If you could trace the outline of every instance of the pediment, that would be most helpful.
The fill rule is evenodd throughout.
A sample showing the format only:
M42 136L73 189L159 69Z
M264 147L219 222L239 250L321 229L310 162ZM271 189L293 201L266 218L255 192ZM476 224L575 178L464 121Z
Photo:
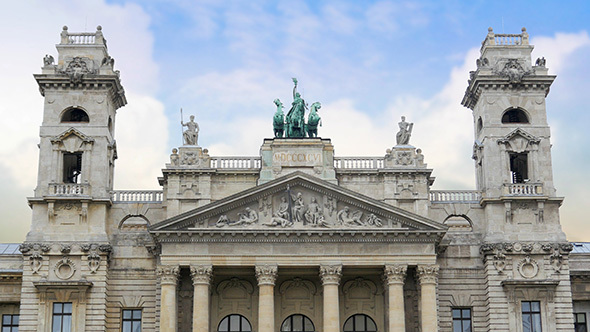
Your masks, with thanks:
M528 133L520 128L517 128L503 138L498 140L498 144L504 144L507 146L507 150L511 150L517 152L521 152L525 151L529 149L531 144L538 144L540 141L540 139Z
M72 152L78 151L82 149L83 144L89 143L93 143L94 139L85 135L76 129L72 127L65 131L61 134L52 138L51 141L54 144L62 146L65 151Z
M445 233L447 227L437 222L314 177L300 172L295 172L283 177L165 220L149 228L152 233L172 233L179 234L187 232L248 232L319 231L337 232L347 231L376 232L380 231L408 233L424 232Z

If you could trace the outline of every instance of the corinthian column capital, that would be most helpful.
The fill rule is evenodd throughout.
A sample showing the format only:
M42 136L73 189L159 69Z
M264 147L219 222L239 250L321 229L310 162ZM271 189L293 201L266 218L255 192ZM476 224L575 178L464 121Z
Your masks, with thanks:
M384 273L386 284L390 285L393 284L404 284L406 276L407 269L407 265L400 265L394 264L396 265L385 265L384 269Z
M172 284L176 285L177 283L178 276L180 271L178 266L159 266L156 271L158 276L160 279L161 284Z
M255 271L258 282L258 285L274 285L278 274L278 265L261 265L255 267Z
M420 283L421 284L436 284L438 275L439 267L438 265L421 265L417 267L418 276Z
M338 285L341 278L342 272L342 266L341 264L339 265L321 265L320 268L320 275L322 282L323 285L333 284Z
M209 285L212 277L212 266L210 265L193 265L195 266L190 266L190 271L193 282L193 285L202 284L204 284Z

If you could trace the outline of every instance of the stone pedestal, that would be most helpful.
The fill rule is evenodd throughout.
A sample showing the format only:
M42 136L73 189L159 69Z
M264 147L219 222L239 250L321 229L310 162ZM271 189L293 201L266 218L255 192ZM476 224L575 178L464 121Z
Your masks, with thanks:
M177 332L177 304L176 295L177 281L179 273L179 268L175 266L173 267L158 267L157 273L160 279L161 289L160 321L160 332Z
M274 305L274 287L277 275L278 269L277 265L265 265L263 266L256 266L255 270L259 288L259 299L258 322L258 332L275 332Z
M262 161L260 174L259 185L296 171L300 171L320 178L333 183L337 184L334 166L334 148L329 139L313 138L277 138L273 139L265 139L261 149L261 155Z
M190 266L191 275L193 282L194 289L193 306L193 326L192 330L196 332L199 331L209 331L209 316L210 318L209 309L209 289L212 273L212 266L209 265Z
M403 265L386 265L385 270L386 286L388 290L388 332L405 332L405 315L404 294L403 289L406 276L407 266Z
M418 275L420 286L421 297L420 298L421 302L420 315L421 327L422 327L421 331L428 332L434 332L438 331L437 299L436 289L438 272L439 268L435 265L427 265L425 266L418 266Z
M324 325L323 332L340 332L339 301L339 286L342 270L342 265L324 265L320 267L320 275L323 286L323 323Z

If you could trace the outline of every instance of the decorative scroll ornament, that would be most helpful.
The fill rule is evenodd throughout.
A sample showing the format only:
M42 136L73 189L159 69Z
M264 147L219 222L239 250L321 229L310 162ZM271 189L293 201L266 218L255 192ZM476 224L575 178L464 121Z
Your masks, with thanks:
M67 280L71 278L74 274L76 270L76 268L74 262L70 259L64 256L62 259L57 262L54 268L55 275L60 279L65 280Z
M172 284L176 285L179 273L179 267L177 266L159 266L156 271L158 276L159 277L162 284Z
M274 286L278 272L278 267L275 265L263 265L261 266L256 266L255 268L255 272L258 282L259 285L272 285Z
M90 273L95 274L98 270L100 266L101 258L99 254L95 252L92 252L87 256Z
M418 277L421 284L436 284L438 275L439 267L436 265L422 265L417 268L418 273Z
M528 75L532 73L532 71L526 71L521 65L518 61L518 59L508 59L504 66L501 70L495 70L495 74L509 78L510 83L520 83L525 75Z
M518 270L522 277L529 279L534 278L538 273L538 265L536 261L529 256L527 255L525 258L518 263Z
M556 273L560 273L561 268L564 260L558 249L554 249L554 250L550 257L550 263L552 267Z
M50 245L39 243L24 243L19 246L20 251L23 255L27 255L30 253L29 259L29 263L33 274L38 274L42 266L43 258L41 253L48 253L51 249Z
M31 269L33 274L38 274L42 266L43 258L40 253L36 252L34 252L29 258Z
M78 57L74 57L68 64L66 68L62 73L66 74L70 77L70 81L76 84L81 83L83 78L85 74L94 74L96 71L92 68L88 68L90 63L90 67L92 67L93 61L87 58Z
M320 268L320 276L323 285L330 285L328 284L338 285L342 274L342 265L321 265Z
M193 285L200 284L204 284L209 285L213 274L211 265L200 265L196 266L190 266L190 271L193 282Z
M405 281L407 269L407 265L387 265L384 267L384 271L385 279L387 284L403 284Z

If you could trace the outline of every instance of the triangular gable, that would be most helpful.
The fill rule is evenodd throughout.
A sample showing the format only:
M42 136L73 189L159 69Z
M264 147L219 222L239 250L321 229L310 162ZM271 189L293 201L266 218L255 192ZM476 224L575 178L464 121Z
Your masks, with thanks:
M288 230L306 230L335 229L339 231L354 230L382 230L406 232L445 232L447 227L437 222L317 178L300 172L295 172L262 185L251 188L236 194L165 220L150 227L151 233L167 233L200 232L224 230L265 230L269 231ZM291 202L287 201L291 195ZM294 212L289 215L289 210Z
M511 132L503 138L497 141L500 144L504 143L503 144L507 143L512 140L516 137L518 136L522 137L528 141L532 143L539 143L540 139L528 133L522 129L521 128L517 128Z

